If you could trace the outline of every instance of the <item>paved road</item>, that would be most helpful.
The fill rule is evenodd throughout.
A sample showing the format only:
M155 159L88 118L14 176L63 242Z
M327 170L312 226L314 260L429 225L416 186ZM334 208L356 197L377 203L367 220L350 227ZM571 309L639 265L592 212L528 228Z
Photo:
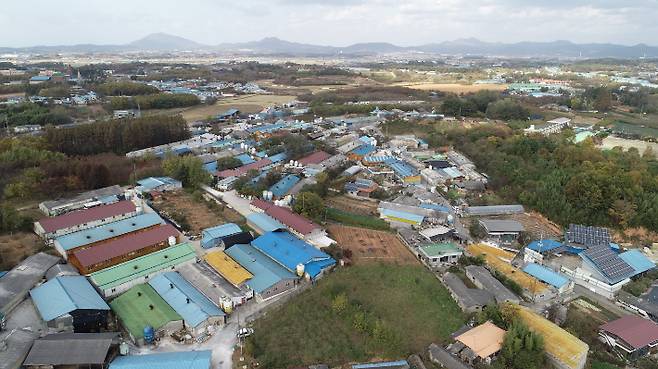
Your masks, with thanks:
M624 309L617 305L612 301L604 297L593 292L586 288L579 285L575 285L574 292L578 295L586 297L600 305L606 309L616 314L621 316L626 315L632 315L629 311L624 310Z
M246 217L248 215L254 213L250 207L250 200L240 197L235 190L224 192L213 189L207 186L202 186L202 189L215 198L222 201L242 215Z

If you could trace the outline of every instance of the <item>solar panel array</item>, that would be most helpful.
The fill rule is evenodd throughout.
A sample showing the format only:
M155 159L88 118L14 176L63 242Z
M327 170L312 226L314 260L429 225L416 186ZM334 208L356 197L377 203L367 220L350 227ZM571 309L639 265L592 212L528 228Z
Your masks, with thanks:
M571 224L566 234L567 241L580 244L587 246L607 245L611 242L611 238L607 228L586 226Z
M608 278L613 281L619 281L634 275L634 269L607 246L594 246L596 247L591 247L584 251L583 254L594 263L597 268Z

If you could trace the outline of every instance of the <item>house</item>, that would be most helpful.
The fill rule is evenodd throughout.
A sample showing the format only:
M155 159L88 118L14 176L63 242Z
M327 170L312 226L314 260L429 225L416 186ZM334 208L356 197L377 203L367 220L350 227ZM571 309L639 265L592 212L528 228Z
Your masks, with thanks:
M107 327L107 316L110 308L84 276L61 276L50 280L30 291L31 298L43 320L47 323L48 327L57 331L73 331L79 333L99 332Z
M109 369L141 369L148 368L171 369L212 369L211 358L212 352L208 350L206 351L192 351L172 352L142 355L124 356L118 357L109 364Z
M655 353L658 345L658 324L651 320L632 315L628 315L602 325L599 329L599 337L614 350L618 353L632 360L635 360L651 353Z
M123 189L117 185L106 187L82 193L72 198L40 202L39 209L48 216L53 216L62 214L70 211L84 208L86 204L99 202L104 203L110 203L118 201L120 197L124 195Z
M528 263L523 269L524 272L537 279L551 286L560 294L566 293L573 290L574 283L564 276L544 266L534 263Z
M306 278L313 280L320 278L325 272L335 266L336 261L327 254L304 241L296 237L291 232L280 230L267 233L257 238L252 242L252 246L265 254L292 273L295 273L299 276L306 276Z
M72 253L69 260L82 274L86 275L133 259L165 248L177 244L181 234L170 224L159 225L148 230L127 235L104 242L98 243L91 247L77 250Z
M123 236L148 230L163 224L164 222L157 213L146 213L97 227L83 230L55 238L53 242L55 248L66 260L75 251L79 249L92 247L96 244L118 238Z
M418 184L421 182L421 178L419 170L414 167L410 164L401 160L393 159L385 162L385 164L389 166L392 169L399 180L406 184Z
M468 361L472 364L479 362L483 362L489 364L492 360L502 348L503 343L506 331L498 327L489 321L486 322L467 331L456 337L455 341L459 342L474 355L464 355L461 359ZM466 358L475 357L475 360L471 361Z
M28 296L30 290L42 281L48 270L60 261L60 258L40 252L25 259L0 278L0 315L4 316L8 316L13 309Z
M499 280L492 276L488 270L482 266L476 265L470 265L465 267L465 271L467 278L473 282L478 288L485 290L491 293L498 304L505 302L519 303L520 299L499 281Z
M250 214L246 216L247 225L257 233L262 235L269 232L281 229L286 229L285 225L266 214L262 213L255 212Z
M135 205L132 201L124 200L110 204L96 206L86 209L73 211L52 217L44 218L34 223L34 230L36 234L45 239L50 239L67 234L113 222L134 216L141 212L141 208Z
M160 296L168 304L183 318L184 325L196 336L208 331L208 327L225 324L225 317L224 312L193 286L177 272L172 271L160 274L152 279L150 279L148 283Z
M144 334L147 327L152 327L155 333L155 338L161 338L183 328L183 318L170 306L161 297L149 284L139 284L120 295L110 302L112 310L121 322L123 326L129 334L131 340L137 344L144 344Z
M196 261L196 253L192 246L188 243L182 243L131 260L91 274L89 276L90 281L95 285L102 295L107 298L118 295L136 285L147 282L151 278L162 272L176 270L184 265L191 264Z
M455 274L448 272L443 275L441 280L448 290L453 298L464 312L470 313L482 311L485 306L490 305L495 305L496 303L493 295L488 291L475 288L468 288L462 280Z
M137 185L135 188L136 191L143 194L147 193L156 192L167 192L174 191L182 189L182 182L172 178L168 177L149 177L137 181Z
M380 187L376 182L368 179L358 178L352 182L346 182L344 188L347 193L353 196L364 197L369 198L371 193L375 191Z
M244 283L253 291L258 301L265 301L289 290L295 288L298 277L287 269L256 248L249 244L238 244L225 251L228 256L245 269L253 276ZM227 276L228 274L223 272Z
M205 262L221 276L237 288L240 289L244 287L245 283L253 277L251 273L234 260L223 251L219 250L208 252L204 257Z
M107 332L105 333L67 333L51 334L39 339L35 340L23 364L27 369L40 369L44 368L63 369L83 369L95 367L104 368L118 355L119 333Z
M447 243L435 243L419 246L418 250L421 259L427 264L432 267L435 267L452 264L456 264L461 256L463 255L463 250L453 243L449 242Z
M523 226L520 222L513 220L485 219L480 219L479 223L486 233L488 239L505 244L510 244L516 242L520 234L525 230Z
M233 223L225 223L227 224L219 225L214 227L203 229L202 232L201 246L205 249L221 246L223 245L223 239L229 236L237 234L242 232L242 229L237 225Z
M51 80L51 76L43 75L36 75L38 76L34 76L29 79L29 84L33 85L36 84L41 84L47 82L48 82Z

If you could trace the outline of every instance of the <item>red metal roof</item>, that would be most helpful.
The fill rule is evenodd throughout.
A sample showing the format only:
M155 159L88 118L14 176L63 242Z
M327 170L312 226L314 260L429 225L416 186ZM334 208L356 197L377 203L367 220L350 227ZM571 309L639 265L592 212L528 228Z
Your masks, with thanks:
M253 206L254 206L263 210L266 210L275 205L270 202L268 202L264 200L257 198L253 200L252 200L250 204Z
M301 234L306 235L321 227L301 215L297 214L286 208L274 205L273 205L266 209L265 213L275 219Z
M127 235L107 242L98 244L87 249L80 250L73 253L82 266L86 267L148 247L167 240L171 236L178 236L179 232L170 224L165 224L149 230Z
M331 155L323 151L317 151L299 160L299 163L303 165L316 164L318 164L330 158L332 156Z
M102 205L83 210L74 211L59 216L44 218L38 222L47 233L94 221L108 218L133 212L136 210L136 206L133 202L126 200L107 205Z
M226 178L234 176L239 177L246 174L251 170L257 170L262 168L272 163L271 159L265 158L249 164L233 169L229 169L223 170L217 173L217 176L221 178Z
M639 349L644 347L658 340L658 324L654 323L653 321L632 315L629 315L602 325L600 329L620 338L634 348Z

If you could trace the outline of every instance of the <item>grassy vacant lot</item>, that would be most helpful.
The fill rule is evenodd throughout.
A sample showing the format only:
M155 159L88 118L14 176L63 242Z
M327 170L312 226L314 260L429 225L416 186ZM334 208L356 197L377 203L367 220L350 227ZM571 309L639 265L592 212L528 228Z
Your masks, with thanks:
M219 207L215 210L211 209L205 201L195 199L192 195L185 191L167 192L153 202L153 206L160 211L182 224L183 228L188 228L194 234L199 234L203 229L230 222L237 223L242 222L244 218L234 210L227 207Z
M231 108L236 108L245 113L257 113L267 106L284 104L295 100L297 96L289 95L241 95L235 97L219 99L214 105L200 105L184 110L181 114L186 121L191 122L205 119L209 116L213 116L222 113Z
M0 235L0 271L9 270L24 259L36 253L41 250L52 250L52 248L45 247L43 243L36 234L23 232L16 232L12 234Z
M327 219L329 219L343 224L343 225L367 228L378 230L389 230L390 228L387 222L379 218L372 216L361 215L333 208L327 208Z
M467 84L445 83L428 83L423 82L419 83L396 83L395 86L402 86L415 89L430 91L439 91L459 94L466 93L473 93L482 90L504 91L507 87L507 85L501 84Z
M424 351L431 342L444 342L452 332L463 325L465 317L435 276L420 265L397 266L388 264L372 263L340 270L324 278L315 286L254 323L255 335L248 341L247 348L263 368L272 369L323 363L333 366L350 362L378 359L396 359L405 358L410 354Z

